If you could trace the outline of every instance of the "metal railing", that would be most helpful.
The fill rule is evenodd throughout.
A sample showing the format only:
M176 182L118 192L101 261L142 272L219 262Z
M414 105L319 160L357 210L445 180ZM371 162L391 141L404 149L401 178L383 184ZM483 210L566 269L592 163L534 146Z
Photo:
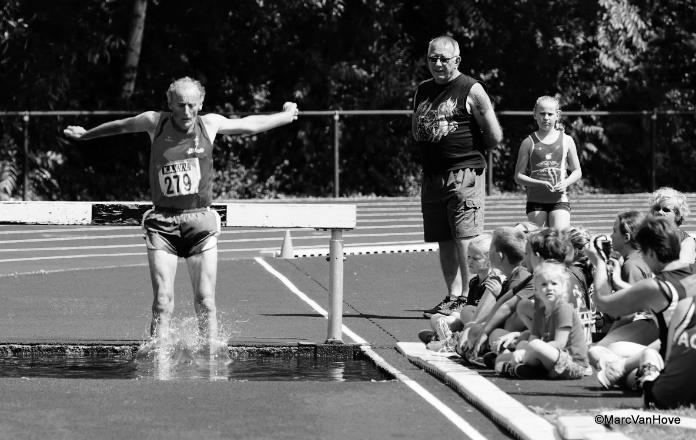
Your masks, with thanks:
M331 117L333 121L333 197L338 198L340 194L340 154L341 132L340 123L341 117L358 116L412 116L412 110L312 110L308 111L300 111L298 116L307 117ZM0 111L0 116L22 117L23 125L23 151L24 155L23 168L23 201L27 198L29 157L29 122L32 117L79 116L125 116L138 114L142 111L108 110L85 111L81 110L52 110L48 111ZM654 110L630 111L564 111L562 116L626 116L650 118L650 133L651 169L650 173L651 191L656 188L656 136L657 132L656 125L659 116L680 115L696 115L696 111ZM488 155L487 184L487 190L490 195L492 187L493 167L492 153L490 150ZM532 117L532 111L498 111L497 116L521 116ZM252 113L235 113L236 116L245 116Z

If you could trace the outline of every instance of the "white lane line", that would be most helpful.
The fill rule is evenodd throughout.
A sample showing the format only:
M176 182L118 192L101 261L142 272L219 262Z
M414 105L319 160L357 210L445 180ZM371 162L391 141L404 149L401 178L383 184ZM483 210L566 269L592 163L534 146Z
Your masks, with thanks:
M139 253L127 253L105 254L95 254L61 255L53 256L31 257L22 258L6 259L0 259L0 263L18 262L27 261L55 260L60 259L92 258L95 257L111 257L134 256L146 256L146 252L141 252Z
M4 231L0 230L0 235L43 234L57 234L66 233L85 232L125 230L129 231L140 230L140 226L135 225L122 227L95 226L97 225L86 228L71 228L49 229L36 230L28 229ZM225 234L238 234L261 233L277 233L278 229L272 228L241 228L223 226ZM116 234L112 237L127 237L140 236L143 234ZM293 231L314 231L314 228L294 228ZM81 235L81 237L90 237L89 235L85 236ZM50 240L50 237L45 238Z
M33 238L29 239L0 240L0 245L26 243L69 241L80 241L102 239L118 239L131 238L142 239L143 233L138 234L103 235L95 236L56 237ZM368 237L399 236L409 236L422 235L421 231L413 232L375 233L357 233L348 231L345 235L353 238ZM219 243L252 242L278 240L282 239L282 232L276 229L274 237L245 238L241 238L229 240L219 240ZM320 234L312 235L297 235L291 238L299 240L312 239L319 239L330 235L322 231ZM223 230L222 237L235 232ZM389 228L398 228L398 226L389 226ZM80 247L76 247L71 249L80 249ZM292 233L296 231L291 229ZM6 252L7 250L0 250Z
M104 235L86 236L64 237L55 237L35 238L27 239L5 240L1 240L0 244L20 243L41 242L66 241L91 240L98 239L112 239L133 238L137 237L142 239L142 234L124 234L120 235Z
M107 265L89 266L54 269L40 269L22 272L15 272L3 274L0 274L0 278L16 278L21 276L44 275L50 274L72 272L87 271L108 270L124 268L149 267L149 263L147 261L139 263L120 264L114 265ZM235 258L218 258L219 262L239 261Z
M111 245L83 246L54 247L21 248L10 248L0 249L0 253L17 252L30 252L39 251L43 252L48 251L56 251L79 250L107 249L140 247L144 246L142 242L137 244Z
M53 247L19 248L0 248L0 253L5 252L57 251L70 250L105 249L136 247L141 247L143 242L129 244L115 245L60 246ZM414 236L421 236L422 232L415 232L411 233L387 233L365 234L351 234L345 236L352 238L379 237ZM283 239L279 236L275 237L242 239L222 240L218 240L219 244L248 243L275 241L277 242ZM300 236L292 237L294 241L309 240L321 240L329 237L327 235L315 236ZM420 241L414 241L383 242L380 244L395 243L417 243ZM0 241L0 245L12 243L13 241ZM32 240L18 240L18 242L29 242ZM43 241L53 241L54 239L40 240ZM142 235L133 236L142 239ZM359 243L362 245L368 243Z
M369 347L363 348L365 354L371 357L376 364L391 374L410 388L439 411L464 433L471 439L484 440L487 439L472 426L457 414L449 407L433 395L417 382L404 374L389 364Z
M286 277L275 269L262 258L256 256L254 260L282 282L289 290L305 302L316 311L326 318L328 318L328 312L325 310L317 303L301 291ZM365 340L353 332L346 326L342 324L342 332L350 337L355 343L362 344L368 344Z
M442 414L468 437L473 440L487 440L476 429L439 399L419 384L389 364L375 352L368 348L363 350L367 354L371 356L375 362L407 386ZM318 304L301 291L286 277L275 269L262 258L256 256L255 261L270 273L280 280L289 290L305 302L317 312L328 319L328 313ZM355 343L362 344L367 344L367 341L353 332L347 326L342 325L343 333L349 336Z
M147 261L142 263L123 264L115 265L87 267L77 267L57 269L40 269L31 271L7 273L5 274L0 274L0 279L7 278L16 278L24 276L44 275L72 272L106 270L111 270L125 268L146 267L150 265Z
M48 256L14 258L0 259L0 263L4 263L28 261L54 260L59 259L70 259L100 257L144 256L146 252L142 243L131 247L140 247L144 251L136 253L107 253L85 254L72 254ZM412 244L423 245L423 241L397 241L393 242L355 243L344 246L344 253L350 254L350 248L355 247L368 246L372 249L377 246L405 245ZM277 245L274 247L258 247L230 249L218 249L218 253L252 252L261 253L275 252L279 250ZM328 246L326 249L307 246L295 246L295 254L304 249L312 250L318 256L328 251ZM107 248L109 246L96 246L97 249ZM54 250L62 250L60 249L51 249Z
M557 440L559 437L553 424L535 413L474 370L473 371L452 359L460 357L452 354L446 355L429 351L422 342L397 342L397 350L405 356L409 361L442 381L480 409L487 417L507 429L516 438L524 440ZM582 436L575 436L570 438L579 438Z
M8 230L0 230L0 235L23 234L35 234L50 233L73 232L84 232L88 231L93 232L95 231L95 226L87 227L71 227L67 226L62 228L42 229L34 229ZM122 226L116 227L102 226L98 226L99 230L103 231L107 230L111 231L122 230L132 230L135 226ZM30 227L34 225L26 225Z

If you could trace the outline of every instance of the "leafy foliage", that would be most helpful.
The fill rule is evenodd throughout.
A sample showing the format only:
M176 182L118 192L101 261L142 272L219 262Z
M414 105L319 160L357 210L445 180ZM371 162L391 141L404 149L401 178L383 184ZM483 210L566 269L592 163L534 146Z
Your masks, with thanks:
M286 100L297 101L301 110L408 109L417 83L429 77L424 57L429 39L448 33L460 41L463 72L482 79L497 109L530 109L538 95L558 95L565 110L695 110L694 74L696 65L696 4L690 0L551 0L378 1L358 0L238 0L234 2L153 0L149 1L135 89L126 106L131 111L166 108L164 91L173 79L186 75L201 79L207 90L204 110L230 115L278 111ZM253 137L219 137L216 142L216 196L237 198L294 195L328 196L332 191L334 128L340 129L341 194L414 195L419 187L418 157L410 139L407 115L366 117L344 116L337 123L330 117L303 117L291 126ZM124 109L120 94L133 3L108 0L63 0L59 2L5 0L0 9L0 101L6 110L84 109ZM694 155L690 142L696 129L693 115L660 116L656 121L646 116L565 118L566 127L578 144L586 185L614 191L646 191L651 184L647 165L652 160L651 139L656 138L657 183L694 191L696 178L687 167ZM148 137L129 135L76 144L61 138L60 131L67 124L97 125L106 118L31 118L31 196L37 198L76 199L147 199ZM501 117L506 141L493 153L494 183L500 190L517 190L512 177L519 142L536 127L530 117ZM16 121L1 120L5 153L0 160L7 171L0 189L16 196L18 179L23 179L16 145L23 134Z

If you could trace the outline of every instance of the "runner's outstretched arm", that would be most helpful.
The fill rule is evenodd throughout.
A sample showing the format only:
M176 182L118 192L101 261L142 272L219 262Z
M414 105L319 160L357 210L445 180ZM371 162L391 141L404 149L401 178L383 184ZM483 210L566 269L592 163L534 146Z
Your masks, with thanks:
M206 122L210 121L217 128L216 132L222 134L254 134L263 132L292 122L297 119L298 112L297 105L291 102L286 102L283 106L283 111L268 115L253 115L237 119L231 119L221 115L215 114L209 114L204 116L207 120Z
M128 133L143 132L153 132L156 125L158 112L148 111L135 116L107 122L88 130L80 126L69 126L63 131L66 137L76 140L88 140L96 138L109 136Z

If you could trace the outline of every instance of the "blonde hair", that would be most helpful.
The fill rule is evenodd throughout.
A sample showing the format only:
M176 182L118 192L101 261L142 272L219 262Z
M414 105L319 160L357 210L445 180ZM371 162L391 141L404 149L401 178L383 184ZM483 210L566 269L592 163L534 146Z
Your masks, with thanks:
M517 222L513 227L517 230L524 232L522 233L528 234L536 232L540 230L540 228L536 223L528 221Z
M538 284L542 275L547 277L556 275L556 279L560 280L567 291L570 285L570 276L566 265L560 262L553 260L544 260L534 269L533 279L535 290L535 295L538 291ZM567 301L568 297L567 292L560 296Z
M563 124L560 120L561 113L560 104L559 100L555 97L547 95L545 95L537 98L532 112L536 114L537 108L545 103L549 103L555 105L556 111L558 118L555 123L554 128L565 133L565 129Z
M690 213L690 210L688 206L686 196L682 193L670 187L661 187L652 194L650 200L650 210L652 211L657 206L666 201L670 201L674 204L675 212L675 222L677 226L680 226Z
M471 239L468 246L473 246L483 251L488 252L491 246L492 236L488 234L481 234Z
M166 93L167 98L167 102L171 104L174 94L177 88L181 86L191 85L197 88L199 92L201 104L205 97L205 89L202 84L198 81L194 79L187 76L188 77L183 77L176 80L171 83Z

